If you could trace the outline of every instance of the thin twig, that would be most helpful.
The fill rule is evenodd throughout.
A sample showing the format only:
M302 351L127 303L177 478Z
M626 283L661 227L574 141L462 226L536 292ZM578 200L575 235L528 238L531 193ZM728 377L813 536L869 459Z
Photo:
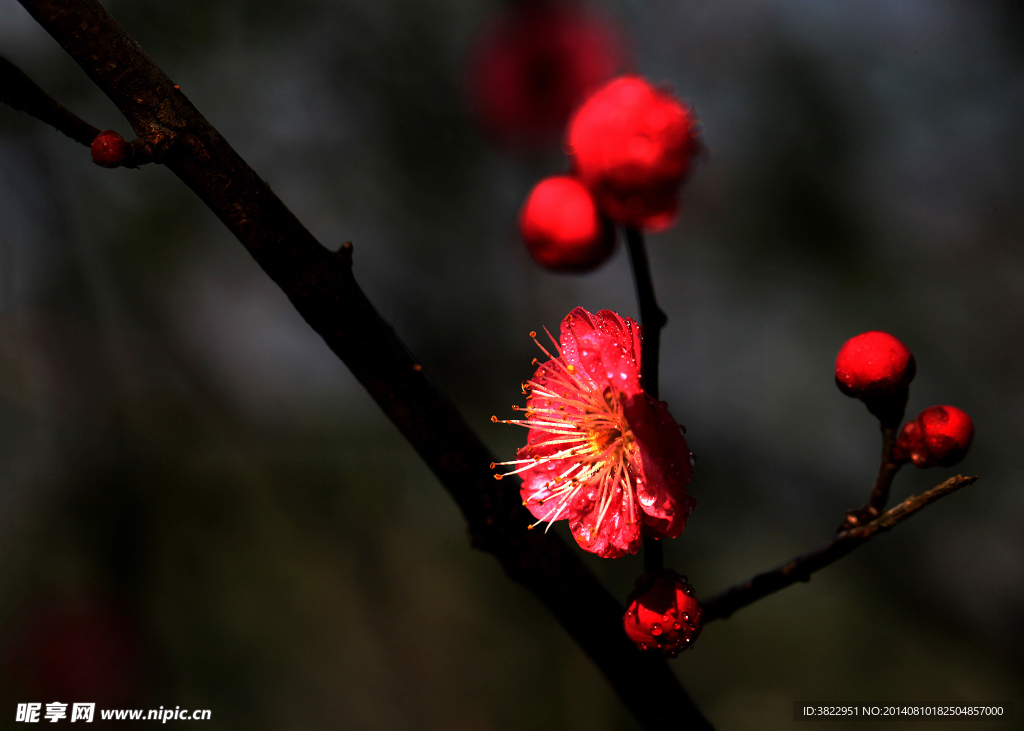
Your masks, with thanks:
M758 575L715 596L703 603L705 622L730 617L735 611L794 583L809 581L811 574L841 558L877 535L891 529L936 500L975 482L979 477L957 475L921 494L910 498L868 523L840 531L827 543L772 570Z
M653 575L659 573L664 565L664 554L662 542L647 535L643 535L643 560L645 573Z
M659 398L659 367L661 330L667 323L667 317L658 305L655 297L648 259L642 234L636 228L626 227L625 233L630 262L635 284L643 336L641 362L641 380L643 389L654 398Z
M49 125L87 147L100 131L75 115L52 98L15 65L0 55L0 101Z
M607 677L610 684L644 729L711 729L663 659L640 653L621 631L623 607L556 534L525 530L531 520L517 489L495 482L488 466L495 459L361 291L353 275L351 244L334 253L321 245L152 60L96 0L19 0L123 113L140 139L148 141L156 161L165 164L213 211L285 293L302 316L347 366L424 460L458 504L468 524L472 545L496 556L509 576L536 594Z
M882 512L888 500L893 480L901 465L894 462L892 458L892 452L896 442L896 427L888 426L882 426L883 441L879 472L871 492L866 508L872 519Z
M848 511L838 529L836 533L861 525L868 523L879 516L887 503L893 481L902 465L893 460L892 455L896 442L897 427L882 425L882 446L879 470L867 503L859 508Z
M658 398L659 386L660 333L667 322L667 317L657 304L644 239L638 228L626 227L625 235L640 313L640 321L642 332L641 359L641 384L643 389L654 398ZM663 548L660 541L645 534L643 538L644 568L646 573L655 574L663 568Z

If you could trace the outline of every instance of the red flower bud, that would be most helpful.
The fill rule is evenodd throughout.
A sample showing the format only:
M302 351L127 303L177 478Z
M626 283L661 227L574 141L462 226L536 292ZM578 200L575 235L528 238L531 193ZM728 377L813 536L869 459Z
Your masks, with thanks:
M589 192L577 179L567 176L555 176L541 181L530 193L520 213L519 228L529 253L538 264L553 271L576 272L592 270L604 262L611 255L614 245L614 232L609 222L601 217Z
M652 230L663 230L673 224L678 208L678 193L696 149L695 122L689 110L667 92L655 88L640 76L624 76L610 82L590 97L571 119L568 135L568 151L572 155L576 172L592 192L601 210L617 223Z
M94 163L103 167L112 168L120 166L127 157L127 143L120 134L112 130L107 130L98 134L91 143L91 149L92 159Z
M973 438L974 429L972 421L966 413L956 407L946 405L930 407L921 412L915 420L905 424L894 448L893 458L898 462L912 461L919 469L935 466L950 467L959 462L966 454Z
M506 144L536 146L557 140L573 110L592 92L622 69L626 56L620 34L610 21L568 6L544 2L533 2L505 11L480 37L469 58L468 92L476 119L493 140Z
M685 577L667 569L654 576L643 575L628 600L628 607L624 616L624 628L627 636L642 650L658 650L664 654L672 657L689 648L702 629L702 609Z
M885 426L897 426L902 419L908 395L908 387L916 372L915 358L902 342L887 333L879 331L870 331L850 339L840 348L835 367L835 381L840 390L848 396L858 398L865 402L870 412L878 417Z

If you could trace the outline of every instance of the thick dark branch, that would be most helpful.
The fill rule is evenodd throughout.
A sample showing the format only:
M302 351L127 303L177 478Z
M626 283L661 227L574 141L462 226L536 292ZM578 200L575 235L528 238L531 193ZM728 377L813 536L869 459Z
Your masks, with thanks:
M100 131L65 108L46 93L22 71L5 58L0 57L0 101L49 125L87 147Z
M353 277L350 244L333 253L323 247L96 0L20 0L38 22L55 38L124 114L139 136L150 144L156 160L168 166L219 217L283 291L310 325L341 358L452 495L467 520L473 546L496 555L508 574L535 594L598 665L621 698L644 727L651 729L710 728L662 658L647 657L634 648L622 632L623 607L555 534L525 530L531 519L514 484L495 482L488 464L496 461L370 303Z
M735 611L794 583L809 581L811 574L841 558L879 534L888 531L934 501L976 481L978 476L965 477L958 475L919 495L911 497L867 524L840 531L828 542L818 548L768 572L760 574L703 602L705 622L731 616Z

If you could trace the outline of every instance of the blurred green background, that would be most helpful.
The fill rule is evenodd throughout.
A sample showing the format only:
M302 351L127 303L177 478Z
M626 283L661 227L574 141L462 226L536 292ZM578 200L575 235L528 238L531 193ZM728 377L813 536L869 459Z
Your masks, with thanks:
M957 469L904 470L893 489L897 500L960 472L983 478L813 578L712 625L672 667L718 729L836 728L792 719L792 704L1015 704L1024 714L1024 467L1024 16L1014 2L777 0L612 0L592 4L622 27L639 71L690 101L702 120L707 151L687 185L681 222L647 241L658 295L670 321L663 334L661 389L698 459L691 491L700 503L682 537L667 546L667 561L708 595L825 541L846 510L864 501L877 466L878 427L862 405L840 395L831 378L835 354L846 338L873 328L897 334L918 358L908 412L944 402L965 409L976 421L976 444ZM533 597L506 579L494 559L472 550L455 505L354 380L211 213L164 168L107 171L90 163L88 150L22 114L1 108L0 133L0 719L12 725L17 701L97 701L102 708L211 708L210 729L562 729L599 731L637 728L601 676ZM502 4L479 0L299 0L111 0L106 6L323 243L354 242L356 276L378 308L497 454L511 455L524 434L488 420L509 414L535 353L527 331L552 328L576 305L637 315L624 251L593 275L560 277L537 269L518 240L514 221L525 194L540 177L566 168L557 146L530 154L494 147L474 128L464 89L468 48ZM14 0L0 0L0 52L88 122L132 136L118 112ZM638 556L611 562L584 557L622 599L642 569ZM978 723L846 724L842 728L970 728Z

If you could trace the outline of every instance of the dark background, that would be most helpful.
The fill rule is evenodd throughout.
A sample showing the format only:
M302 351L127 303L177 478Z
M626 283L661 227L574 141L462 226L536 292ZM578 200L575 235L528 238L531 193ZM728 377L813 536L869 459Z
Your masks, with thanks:
M353 379L210 212L163 167L107 171L91 164L87 150L40 123L4 107L0 114L0 707L6 724L18 701L97 701L101 707L210 708L209 729L635 729L599 673L532 596L506 579L492 557L471 550L456 506ZM877 423L832 384L833 357L847 337L880 328L901 337L918 359L909 413L940 402L960 406L976 421L976 442L962 466L901 473L893 498L921 491L960 471L983 479L801 584L712 625L672 666L719 729L790 729L793 701L838 704L1015 704L1023 714L1024 510L1021 457L1024 355L1024 17L1009 3L926 0L726 0L714 3L624 0L597 4L624 29L639 71L690 101L703 122L707 154L686 186L682 221L648 241L658 296L670 319L663 334L662 391L698 459L692 489L700 505L665 557L706 596L825 541L846 509L864 502L877 466ZM356 276L378 308L497 454L511 455L525 434L488 420L510 414L535 353L527 331L551 328L575 305L637 315L624 251L591 276L561 276L538 270L517 240L514 217L533 182L566 166L557 148L530 157L491 146L472 125L464 91L466 49L500 3L464 0L116 1L108 9L326 245L354 242ZM132 132L110 103L14 0L0 0L0 51L66 105L100 128ZM639 556L611 562L585 557L622 599L641 570ZM934 722L916 729L973 726Z

